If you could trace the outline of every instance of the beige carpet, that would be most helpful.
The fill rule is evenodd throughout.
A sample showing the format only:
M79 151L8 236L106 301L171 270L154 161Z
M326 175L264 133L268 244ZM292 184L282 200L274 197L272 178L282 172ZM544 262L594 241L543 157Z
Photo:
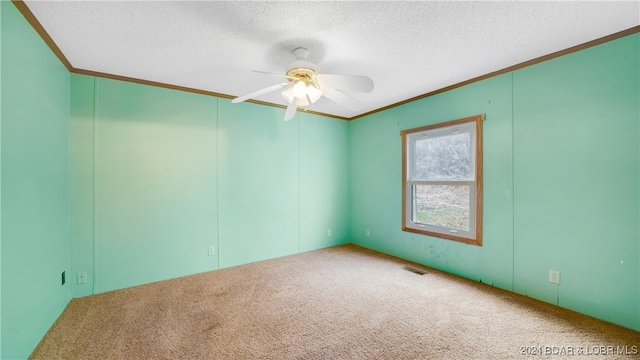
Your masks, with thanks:
M607 323L528 298L413 264L352 245L345 245L311 252L72 300L66 309L32 354L32 359L471 359L522 359L533 353L557 353L546 358L635 358L640 355L613 355L620 352L631 354L640 346L640 333ZM426 270L428 274L418 275L402 268L407 265ZM594 354L580 356L579 351Z

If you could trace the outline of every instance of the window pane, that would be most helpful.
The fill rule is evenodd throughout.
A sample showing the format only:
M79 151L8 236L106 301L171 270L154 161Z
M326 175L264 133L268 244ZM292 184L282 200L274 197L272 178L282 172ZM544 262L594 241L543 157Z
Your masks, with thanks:
M461 133L429 138L418 139L415 141L414 176L414 180L427 180L431 181L454 180L473 180L474 172L472 160L471 141L471 133L467 132Z
M469 231L470 217L469 194L471 188L467 185L413 185L414 197L414 207L412 217L413 222L428 225Z

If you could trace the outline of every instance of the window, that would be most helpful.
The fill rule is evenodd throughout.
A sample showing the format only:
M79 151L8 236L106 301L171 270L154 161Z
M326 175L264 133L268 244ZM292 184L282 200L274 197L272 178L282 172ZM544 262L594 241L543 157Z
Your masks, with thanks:
M478 245L482 245L482 124L484 114L471 117L423 127L402 131L403 155L403 223L402 230Z

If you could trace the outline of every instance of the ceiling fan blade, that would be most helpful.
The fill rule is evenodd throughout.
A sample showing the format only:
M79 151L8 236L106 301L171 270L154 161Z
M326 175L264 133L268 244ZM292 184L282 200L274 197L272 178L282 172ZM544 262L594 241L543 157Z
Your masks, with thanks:
M284 118L284 121L287 121L293 118L297 109L297 104L298 100L299 99L294 97L292 101L287 107Z
M355 111L359 110L363 105L357 100L345 94L338 90L330 88L324 88L322 94L322 95L342 106Z
M272 75L281 76L285 76L285 74L279 73L270 72L258 70L252 70L252 72L260 73L263 74Z
M262 74L273 75L278 76L282 76L286 77L286 78L291 80L295 80L296 79L290 76L287 76L286 74L270 72L263 71L257 70L251 70L254 72Z
M237 97L232 100L232 103L239 103L255 97L261 96L261 95L281 89L289 85L287 84L289 83L280 83L254 92L243 96Z
M320 74L318 74L318 79L323 90L328 87L329 88L351 91L354 91L367 93L372 91L374 87L373 80L367 76L351 75Z

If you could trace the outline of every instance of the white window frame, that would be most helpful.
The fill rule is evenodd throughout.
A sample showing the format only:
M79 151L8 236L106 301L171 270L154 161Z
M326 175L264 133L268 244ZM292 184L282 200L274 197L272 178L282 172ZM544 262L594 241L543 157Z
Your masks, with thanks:
M402 230L481 246L482 240L482 122L485 118L484 114L432 125L402 131L403 155L403 223ZM415 158L415 145L416 141L427 138L435 138L465 132L470 133L471 143L470 148L473 172L471 179L451 180L422 180L416 179L414 170ZM465 230L419 223L413 221L416 207L415 196L416 185L444 185L469 186L469 230Z

